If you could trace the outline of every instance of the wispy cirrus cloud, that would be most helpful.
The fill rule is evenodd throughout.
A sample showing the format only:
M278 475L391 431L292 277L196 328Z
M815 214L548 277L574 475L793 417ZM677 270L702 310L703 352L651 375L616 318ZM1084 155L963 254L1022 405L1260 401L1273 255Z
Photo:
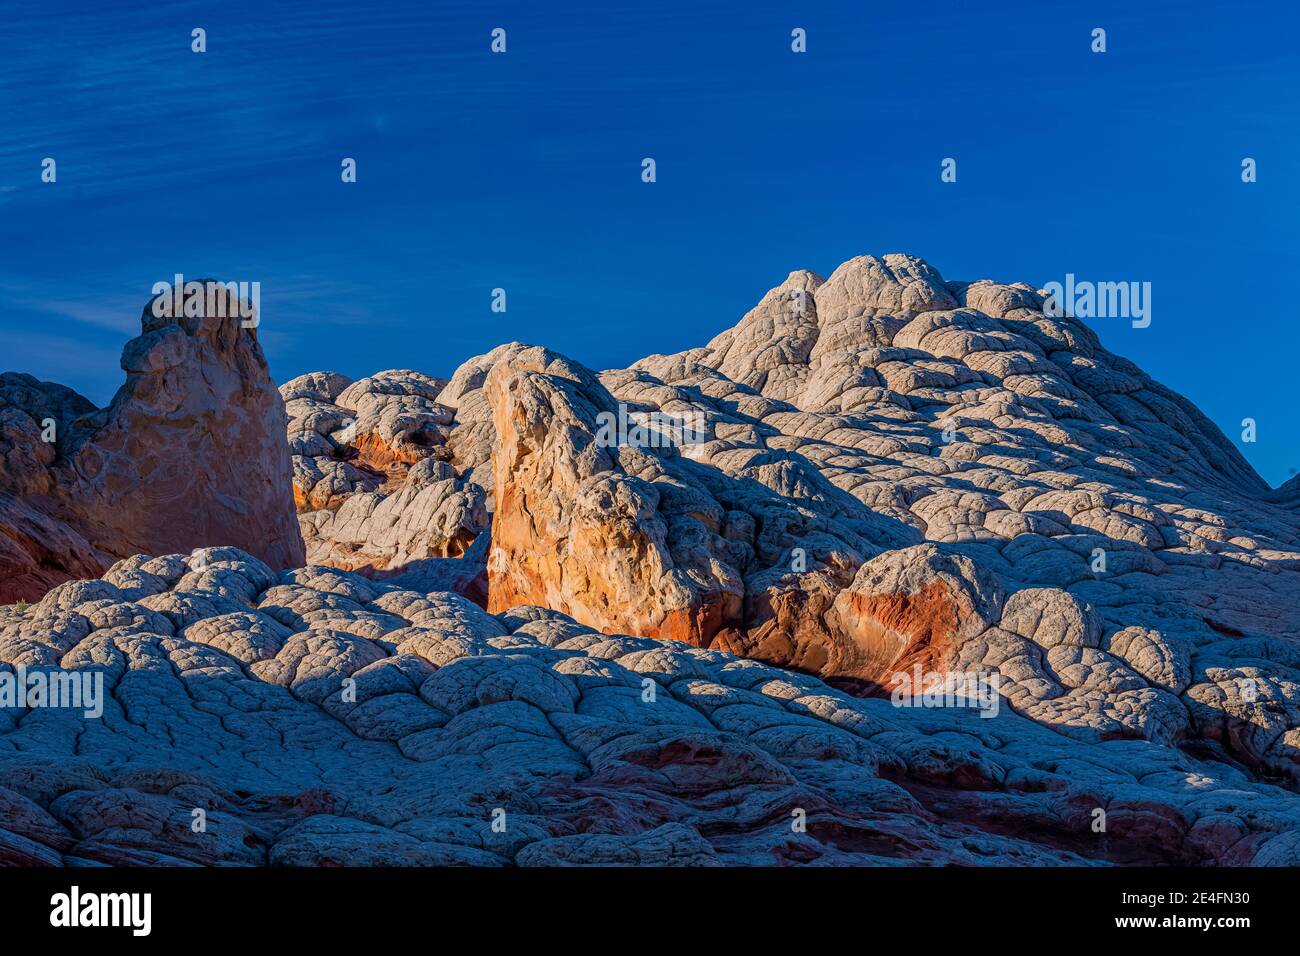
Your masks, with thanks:
M99 292L88 292L83 295L69 295L66 282L40 282L31 278L0 274L0 289L4 290L6 300L10 305L55 319L131 335L138 334L143 298ZM91 289L112 287L85 283L86 288Z

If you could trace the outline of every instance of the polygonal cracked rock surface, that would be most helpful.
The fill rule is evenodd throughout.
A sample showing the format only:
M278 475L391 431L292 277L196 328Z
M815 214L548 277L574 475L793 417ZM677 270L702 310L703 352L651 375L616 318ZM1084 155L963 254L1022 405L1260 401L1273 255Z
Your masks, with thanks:
M517 603L545 604L597 629L679 639L821 676L861 693L890 688L901 673L996 673L1011 707L1060 732L1087 739L1130 737L1226 753L1253 771L1300 784L1300 677L1295 668L1300 626L1300 524L1293 487L1270 492L1228 440L1193 406L1104 348L1081 321L1044 314L1041 295L1026 284L945 282L934 268L911 256L847 261L827 280L797 271L708 346L597 375L554 353L517 346L495 350L479 391L494 413L493 529L488 566L488 606L499 612ZM651 433L602 441L602 422L612 418L636 426L695 417L701 436L662 446Z
M457 594L416 592L335 569L313 567L272 575L260 561L229 548L119 562L109 578L149 572L163 588L141 597L105 580L63 584L30 609L0 608L0 661L5 669L54 663L74 674L103 674L102 716L64 708L0 709L0 861L23 864L450 865L990 864L1119 862L1296 863L1300 800L1229 765L1147 741L1073 739L1004 708L992 719L967 708L899 708L884 699L859 699L812 678L678 642L598 633L553 610L523 605L492 616ZM1025 638L1006 630L1006 639L1068 650L1073 664L1096 666L1084 653L1093 650L1049 594L1022 598ZM1151 646L1136 634L1128 639L1136 657ZM1105 811L1105 833L1093 830L1098 811Z
M8 747L0 801L15 822L1 838L0 859L311 863L720 863L1294 862L1300 744L1300 499L1294 482L1272 492L1199 410L1104 348L1083 322L1044 314L1041 294L1025 283L951 282L915 256L861 256L825 279L797 271L709 345L598 374L547 349L511 342L463 364L448 381L401 369L356 381L316 372L284 385L300 521L312 566L278 574L232 549L120 560L102 579L65 585L25 612L0 609L0 659L10 666L102 668L114 693L97 723L53 711L0 712ZM997 718L954 706L894 707L886 697L901 676L995 676ZM232 818L220 840L196 843L176 832L170 798ZM8 414L4 462L40 477L32 425ZM12 526L73 554L85 544L42 528L11 493ZM694 421L689 441L657 441L681 421Z
M405 587L469 593L499 613L519 604L545 605L597 630L676 639L820 676L857 693L888 691L903 674L969 672L997 675L1005 703L1039 723L1080 739L1134 738L1219 753L1257 774L1300 783L1300 525L1295 486L1270 492L1228 440L1192 405L1105 349L1082 321L1044 314L1041 294L1025 283L951 282L915 256L850 259L824 281L808 271L794 272L736 324L705 346L597 374L545 348L511 343L467 362L446 383L409 372L382 373L355 385L322 372L283 387L291 401L420 402L437 439L423 447L443 477L426 491L345 487L341 505L301 514L308 540L327 541L317 560L345 567L388 568ZM654 440L663 421L701 421L700 435L675 445ZM492 513L462 521L467 494ZM440 558L446 541L467 542L459 560ZM335 546L345 529L360 551Z

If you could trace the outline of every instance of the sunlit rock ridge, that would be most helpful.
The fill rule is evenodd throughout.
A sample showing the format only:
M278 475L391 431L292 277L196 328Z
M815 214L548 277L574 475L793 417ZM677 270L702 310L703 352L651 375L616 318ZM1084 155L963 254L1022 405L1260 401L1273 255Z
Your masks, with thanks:
M796 271L708 345L598 373L540 346L502 345L445 377L397 369L354 381L326 371L281 385L293 477L283 500L297 509L308 565L281 571L248 552L236 527L163 554L128 555L85 538L117 561L101 579L60 584L32 606L0 608L0 663L105 672L104 716L54 709L0 710L0 859L49 862L601 864L1146 863L1292 864L1300 861L1300 519L1295 488L1269 489L1220 430L1187 401L1104 349L1084 321L1048 315L1034 285L947 281L920 258L853 258L826 278ZM900 700L900 675L974 675L997 690L984 710L938 695ZM6 446L19 413L0 403ZM59 577L92 577L98 567L76 565ZM191 830L194 809L206 811L207 831ZM674 440L673 422L690 422L689 440Z

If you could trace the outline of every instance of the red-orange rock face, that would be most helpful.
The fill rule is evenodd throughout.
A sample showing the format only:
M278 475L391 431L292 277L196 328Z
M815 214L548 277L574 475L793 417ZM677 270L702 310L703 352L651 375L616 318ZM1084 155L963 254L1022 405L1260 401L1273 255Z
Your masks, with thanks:
M922 672L951 670L962 642L984 633L999 616L1003 601L1000 587L995 580L964 555L946 555L931 543L881 554L861 567L851 585L838 594L828 617L840 656L833 671L834 675L866 680L887 688L894 674L908 673L918 666Z
M636 633L685 640L705 647L722 627L739 622L742 602L740 580L700 555L672 547L670 527L659 510L663 494L670 490L670 474L655 470L653 458L623 461L619 448L604 446L599 439L598 416L613 413L617 405L591 374L542 349L529 349L498 362L484 388L493 411L498 440L494 455L494 503L491 553L488 560L490 610L531 603L554 608L607 632ZM649 469L640 474L628 473L639 464Z

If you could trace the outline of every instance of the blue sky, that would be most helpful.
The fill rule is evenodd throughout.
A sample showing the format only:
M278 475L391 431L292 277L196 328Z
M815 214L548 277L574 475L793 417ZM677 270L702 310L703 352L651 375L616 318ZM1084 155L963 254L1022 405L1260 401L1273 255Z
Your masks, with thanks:
M508 340L536 341L599 369L707 342L797 267L825 274L853 255L899 251L922 255L950 279L1151 281L1153 324L1141 330L1118 318L1093 322L1104 343L1193 400L1235 440L1244 416L1259 421L1258 441L1242 451L1274 485L1300 466L1300 429L1295 420L1297 210L1300 62L1293 45L1296 15L1280 3L707 3L595 4L419 3L227 3L23 5L0 21L0 365L66 383L102 404L123 379L116 362L154 283L178 273L262 282L263 343L277 380L328 367L355 376L399 365L447 375L464 359ZM340 159L357 158L358 183L340 183ZM508 289L509 312L490 312L492 288ZM489 52L492 28L507 29L508 53ZM40 161L57 159L58 183L40 183ZM1090 30L1106 28L1108 52L1090 53ZM940 182L942 158L958 159L958 182ZM1240 182L1244 156L1258 160L1259 182ZM190 52L192 28L207 29L208 53ZM792 28L807 29L808 53L790 52ZM642 157L656 158L658 182L640 182Z

